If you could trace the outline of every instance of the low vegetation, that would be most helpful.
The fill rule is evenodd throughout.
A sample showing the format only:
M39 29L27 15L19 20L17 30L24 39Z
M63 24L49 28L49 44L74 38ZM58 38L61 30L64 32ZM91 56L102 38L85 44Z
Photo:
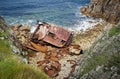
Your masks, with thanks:
M92 70L97 68L97 66L101 66L101 65L106 63L109 59L109 56L108 56L104 54L100 55L95 55L90 58L87 59L87 63L84 68L84 70L82 74L85 74Z
M36 68L28 65L24 63L21 61L20 60L18 56L14 55L11 49L10 50L10 46L5 34L1 32L0 33L0 79L48 79L49 77L45 75L46 74Z
M115 26L108 32L110 33L108 33L111 38L112 36L120 34L120 25L116 26Z

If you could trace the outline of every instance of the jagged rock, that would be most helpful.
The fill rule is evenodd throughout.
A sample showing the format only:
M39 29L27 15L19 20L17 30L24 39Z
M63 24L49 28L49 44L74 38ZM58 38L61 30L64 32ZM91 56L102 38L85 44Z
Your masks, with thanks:
M86 7L82 7L80 11L81 11L81 13L85 14L87 16L91 16L97 18L101 18L108 22L115 24L119 22L120 20L120 7L119 3L120 5L120 0L91 0L90 4Z

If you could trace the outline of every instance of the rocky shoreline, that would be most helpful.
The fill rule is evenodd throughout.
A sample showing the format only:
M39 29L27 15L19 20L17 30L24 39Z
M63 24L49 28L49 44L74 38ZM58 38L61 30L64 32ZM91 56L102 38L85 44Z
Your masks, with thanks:
M85 51L89 49L96 41L97 40L102 37L101 36L105 31L111 29L113 25L111 24L105 23L107 22L103 22L96 25L92 28L89 29L84 32L77 33L73 38L73 40L71 45L65 48L57 48L50 45L44 47L47 47L47 52L37 52L29 50L23 47L21 47L20 43L14 39L21 40L22 43L27 43L30 41L27 41L30 36L30 27L28 26L23 26L19 28L19 32L18 30L18 26L20 25L16 25L10 28L13 29L10 32L10 38L16 46L11 45L12 48L15 53L20 54L25 57L25 62L30 65L33 66L38 67L41 71L41 69L44 70L45 73L51 77L57 79L69 79L78 78L76 77L72 77L75 73L76 75L80 72L76 72L81 68L80 65L80 61L83 61L81 60L86 59L85 57L86 55ZM82 48L83 52L81 54L80 51ZM78 52L79 54L75 55L77 54L74 52ZM85 54L83 54L84 52ZM16 47L17 46L19 47Z
M99 75L102 74L103 74L103 79L106 75L106 72L104 75L104 68L109 68L104 66L107 65L103 63L107 62L108 64L107 58L112 58L113 55L118 53L119 55L119 48L120 42L119 40L120 36L119 34L111 37L109 36L109 32L112 27L113 29L114 24L115 24L119 22L120 18L119 13L119 5L120 1L118 0L115 1L111 0L91 0L91 2L89 6L87 7L82 7L81 10L82 13L88 16L91 16L97 18L102 18L107 21L107 22L105 22L99 23L92 28L89 29L84 32L73 33L75 33L75 37L74 35L72 42L69 46L61 48L48 44L45 43L44 45L35 43L30 41L31 35L33 35L34 34L30 33L30 26L17 25L11 26L13 27L8 27L8 25L1 22L5 20L1 17L0 18L1 23L0 24L0 29L3 33L7 33L8 34L8 38L10 41L11 47L14 53L19 54L19 55L24 57L25 59L26 64L28 64L34 67L36 67L45 72L50 78L59 79L77 79L75 78L85 79L89 78L91 79L95 78L96 79L101 76ZM113 77L112 79L116 78L115 77L111 75L116 75L116 73L111 73L112 71L119 71L119 67L118 69L114 70L116 69L111 69L108 74L108 78L112 76ZM37 49L38 50L32 50L27 48L27 45ZM118 68L113 65L109 67L111 68ZM116 27L119 29L119 23ZM117 73L118 79L119 77L118 73ZM113 24L108 24L110 23L106 23L109 22ZM94 64L91 63L95 62L94 63ZM115 45L114 43L115 41ZM94 70L93 68L94 66ZM88 71L87 69L88 67ZM92 74L92 78L91 76Z
M105 27L106 27L107 23L106 22L103 22L96 24L94 27L89 29L84 32L77 33L73 39L73 41L75 44L79 44L83 50L85 50L89 48L90 46L91 48L91 46L96 40L103 32Z
M101 18L108 22L113 24L117 24L120 20L120 4L119 6L120 2L119 0L91 0L88 6L84 6L80 9L81 13L82 13L87 16L91 16L97 18Z
M14 52L21 55L25 57L24 62L25 62L30 65L40 68L40 70L42 69L46 74L53 78L58 79L68 79L79 67L78 62L79 64L79 60L80 61L84 54L83 54L84 52L83 51L87 49L92 46L96 39L97 38L101 35L104 30L104 27L108 24L105 22L101 22L103 23L99 23L92 28L89 29L84 32L76 33L75 32L75 36L73 38L72 44L70 46L63 48L59 48L49 45L42 46L42 51L38 52L31 50L21 45L22 44L27 45L28 43L31 44L36 47L36 44L30 42L29 40L31 36L30 30L30 26L26 26L18 25L18 24L11 27L11 31L10 32L13 42L17 47L17 49L15 46L11 45L12 48ZM82 52L79 52L81 51L82 49Z

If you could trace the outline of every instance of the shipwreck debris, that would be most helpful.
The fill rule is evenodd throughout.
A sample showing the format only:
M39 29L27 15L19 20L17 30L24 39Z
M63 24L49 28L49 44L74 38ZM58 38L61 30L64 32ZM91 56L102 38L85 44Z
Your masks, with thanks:
M33 34L32 38L30 39L34 40L43 41L51 44L58 47L64 47L66 45L70 45L72 38L73 34L67 30L62 28L63 27L54 26L56 25L51 25L47 23L44 22L42 23L43 22L39 23L34 33Z
M50 76L51 77L57 77L60 73L61 75L60 71L64 69L63 67L67 67L68 66L63 66L63 62L62 64L61 60L68 56L70 57L71 56L74 58L72 59L65 59L66 62L70 63L70 67L71 66L69 71L70 71L66 77L67 78L73 73L76 67L76 61L73 56L79 56L81 54L81 50L82 51L80 46L75 44L71 44L73 35L72 32L69 31L61 27L60 27L43 22L40 22L31 34L30 29L30 27L21 25L16 25L13 27L12 28L14 32L14 36L17 41L21 46L23 50L27 50L30 49L37 53L28 53L27 58L28 56L29 64L31 64L37 66L44 70L44 72ZM33 60L34 59L36 60Z

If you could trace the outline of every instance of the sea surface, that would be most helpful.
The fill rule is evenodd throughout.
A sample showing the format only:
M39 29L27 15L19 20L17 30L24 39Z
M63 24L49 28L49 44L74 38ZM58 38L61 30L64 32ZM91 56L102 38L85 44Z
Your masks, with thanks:
M92 18L88 17L85 16L80 13L80 7L87 5L91 1L89 0L0 0L0 15L4 17L7 22L11 25L17 24L30 25L35 25L37 20L38 20L42 21L59 25L63 27L65 27L69 28L73 30L78 30L78 31L82 29L87 29L85 28L93 27L91 26L95 24L90 25L89 21L97 21Z

